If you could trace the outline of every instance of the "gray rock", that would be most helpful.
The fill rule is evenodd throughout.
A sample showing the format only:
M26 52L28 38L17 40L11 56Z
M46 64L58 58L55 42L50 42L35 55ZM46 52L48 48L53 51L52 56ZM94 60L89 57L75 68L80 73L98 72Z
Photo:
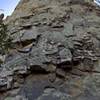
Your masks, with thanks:
M44 90L45 88L49 86L48 76L46 75L47 76L43 75L44 76L40 75L35 75L35 79L34 76L34 75L27 77L25 84L23 86L19 92L19 94L27 98L29 99L27 100L33 100L34 98L34 100L38 98L38 96L40 96Z
M8 34L12 35L13 40L13 44L16 50L9 50L10 52L5 59L1 67L0 74L0 91L7 91L7 97L5 97L5 100L9 99L13 100L20 99L25 100L23 99L34 100L92 100L90 99L96 100L100 100L100 85L99 72L97 73L95 72L100 70L99 59L99 55L96 54L100 54L100 34L99 36L100 28L100 21L99 14L100 16L99 8L92 4L90 0L89 1L83 0L84 1L76 0L21 0L14 12L5 22L8 26ZM18 93L13 95L9 94L15 88L19 89ZM94 71L92 73L83 71L84 70L90 70L92 67ZM1 94L0 99L1 100Z
M63 32L66 37L74 37L75 35L73 29L73 25L74 24L69 23L65 24L64 29L64 31Z
M41 96L34 100L48 100L46 99L51 100L70 100L69 94L68 96L66 93L59 92L61 91L56 91L56 90L52 88L47 88L49 89L44 90L44 92Z
M13 80L13 78L11 77L3 77L1 78L0 79L0 90L1 92L6 91L7 91L7 90L12 88Z
M38 33L37 32L37 31L35 27L34 27L29 30L24 30L24 29L19 32L20 33L16 35L16 34L13 35L14 39L13 41L14 43L24 41L32 40L36 40L38 35L40 34Z
M59 54L61 61L61 63L67 62L71 62L72 60L72 55L69 49L64 49L60 51Z
M28 100L28 99L22 96L18 95L14 97L8 97L3 100Z
M13 69L14 73L22 75L28 74L28 71L26 66L20 66L16 67Z
M66 77L66 72L63 70L59 68L56 70L56 74L61 77L64 78Z

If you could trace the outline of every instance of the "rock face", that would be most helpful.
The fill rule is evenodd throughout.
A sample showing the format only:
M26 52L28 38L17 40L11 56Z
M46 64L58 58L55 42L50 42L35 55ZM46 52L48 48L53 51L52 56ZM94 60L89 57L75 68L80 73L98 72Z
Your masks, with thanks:
M1 65L0 74L0 100L92 100L100 100L100 78L99 80L100 74L100 59L99 61L100 53L100 37L99 33L100 29L100 8L93 4L92 0L87 0L89 1L83 0L21 0L13 13L5 22L8 26L8 33L13 39L12 41L13 47L6 56L4 63Z

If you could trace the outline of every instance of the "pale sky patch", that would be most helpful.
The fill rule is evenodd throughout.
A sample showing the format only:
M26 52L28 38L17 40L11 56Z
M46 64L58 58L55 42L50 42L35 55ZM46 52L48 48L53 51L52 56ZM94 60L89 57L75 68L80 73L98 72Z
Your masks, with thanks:
M6 15L4 16L8 16L11 15L17 5L20 0L0 0L0 13L4 13Z

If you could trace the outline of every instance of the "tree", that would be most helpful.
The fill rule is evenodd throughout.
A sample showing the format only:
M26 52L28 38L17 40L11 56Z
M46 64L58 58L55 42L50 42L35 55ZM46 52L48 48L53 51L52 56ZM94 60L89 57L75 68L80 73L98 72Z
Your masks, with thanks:
M0 54L2 55L6 53L7 51L11 46L11 38L7 33L7 25L4 24L3 21L4 14L1 14L0 17Z

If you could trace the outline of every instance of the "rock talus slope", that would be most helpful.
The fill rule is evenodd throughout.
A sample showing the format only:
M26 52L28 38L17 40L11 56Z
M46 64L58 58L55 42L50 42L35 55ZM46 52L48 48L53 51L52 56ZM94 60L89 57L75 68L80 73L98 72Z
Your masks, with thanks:
M95 5L91 0L21 0L12 15L6 19L5 23L8 25L8 33L13 39L12 41L13 47L6 56L4 63L1 67L0 72L0 100L100 100L100 57L100 8Z

